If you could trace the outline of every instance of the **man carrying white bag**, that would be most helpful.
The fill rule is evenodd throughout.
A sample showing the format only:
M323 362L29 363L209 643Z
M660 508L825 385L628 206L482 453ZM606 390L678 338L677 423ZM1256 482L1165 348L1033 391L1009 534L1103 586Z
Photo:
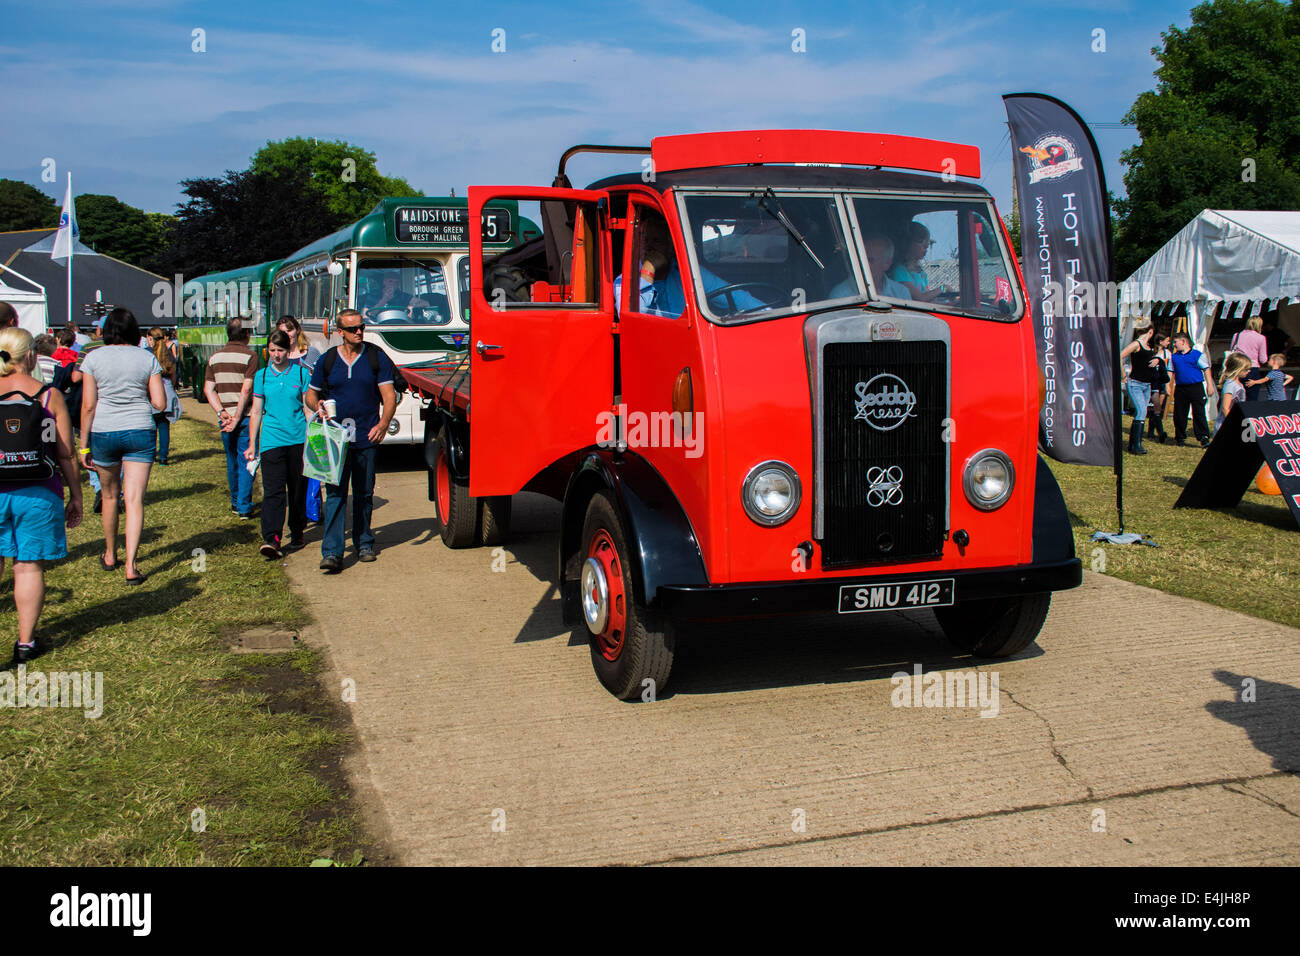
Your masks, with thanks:
M324 513L321 570L330 574L341 572L345 538L345 512L349 483L353 494L352 537L358 560L368 562L376 559L371 521L377 445L383 441L396 408L395 367L382 349L364 344L363 335L365 326L359 311L343 309L334 320L344 342L324 353L314 367L306 398L307 406L321 415L317 436L328 458L318 464L338 465L315 476L325 485L326 497ZM307 454L305 450L304 475L308 475ZM314 436L309 426L308 446ZM339 451L340 437L347 439Z

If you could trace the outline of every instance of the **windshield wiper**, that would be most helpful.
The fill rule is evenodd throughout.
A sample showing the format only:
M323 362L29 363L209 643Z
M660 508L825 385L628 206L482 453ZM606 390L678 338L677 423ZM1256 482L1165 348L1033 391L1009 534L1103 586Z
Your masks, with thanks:
M824 270L825 266L815 253L807 241L786 215L780 205L772 189L769 185L764 192L751 194L750 198L757 198L759 207L777 220L800 245L807 254L817 265L820 269ZM772 205L767 205L770 198Z

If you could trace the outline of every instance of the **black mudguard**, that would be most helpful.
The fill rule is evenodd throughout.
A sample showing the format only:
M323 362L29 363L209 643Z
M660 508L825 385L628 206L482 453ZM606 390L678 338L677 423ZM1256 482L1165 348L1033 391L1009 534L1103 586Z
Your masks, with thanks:
M636 561L636 578L645 590L642 597L651 616L656 616L657 598L660 586L702 587L708 584L701 552L693 530L680 504L660 474L643 457L628 453L616 454L612 450L594 449L585 454L569 479L563 502L563 516L559 547L559 584L565 625L575 626L582 620L578 583L582 546L582 531L589 502L598 491L611 490L627 533L631 560Z
M451 438L450 449L450 470L457 478L467 481L469 477L468 450L468 426L443 409L431 405L425 411L424 454L428 475L428 500L434 501L436 496L435 480L436 458L436 437L445 425Z
M1076 554L1074 536L1068 510L1058 483L1044 459L1040 456L1037 461L1032 540L1032 560L1035 565L1053 563L1074 558Z

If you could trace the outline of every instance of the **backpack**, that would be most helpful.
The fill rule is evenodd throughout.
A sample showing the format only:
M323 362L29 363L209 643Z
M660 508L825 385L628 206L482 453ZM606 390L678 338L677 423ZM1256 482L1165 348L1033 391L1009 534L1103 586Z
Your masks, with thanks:
M58 391L63 395L74 429L80 427L82 392L82 382L72 383L71 376L76 369L76 363L70 363L66 365L60 365L55 371L51 379L50 387Z
M322 371L322 379L327 389L329 377L338 359L338 346L329 349L320 360ZM368 358L368 364L377 382L380 372L379 348L368 344L364 351ZM393 385L395 393L398 398L408 390L408 384L398 367L393 363L394 370Z
M0 482L43 482L54 475L54 465L48 454L43 435L45 416L40 396L51 386L45 384L32 396L17 390L0 395Z

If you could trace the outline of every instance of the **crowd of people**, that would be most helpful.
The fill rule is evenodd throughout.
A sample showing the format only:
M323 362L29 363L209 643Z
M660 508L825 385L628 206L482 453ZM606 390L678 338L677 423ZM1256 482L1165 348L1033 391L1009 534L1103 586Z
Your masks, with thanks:
M144 495L152 465L167 458L166 422L180 414L174 386L177 362L163 330L155 328L144 338L135 317L128 309L113 309L95 323L93 336L82 336L70 327L37 336L19 327L12 306L0 302L0 400L6 404L5 454L0 465L0 561L13 560L15 602L20 627L12 656L21 663L40 653L34 630L44 604L45 563L67 557L66 529L80 524L83 512L81 469L85 469L96 492L94 511L100 514L105 546L98 560L105 572L124 567L126 584L139 586L148 578L136 565L144 521ZM119 511L125 512L125 552L121 561L118 552Z
M1127 448L1130 454L1144 455L1143 437L1157 438L1163 445L1168 439L1164 426L1165 413L1172 406L1175 446L1186 446L1189 412L1195 439L1203 448L1209 446L1212 436L1206 411L1207 401L1215 401L1217 431L1237 401L1284 400L1295 381L1284 369L1289 339L1273 323L1256 316L1247 320L1242 330L1231 338L1216 384L1209 355L1196 348L1188 333L1169 334L1149 325L1136 329L1132 340L1121 351L1121 360L1128 367L1124 387L1133 412Z
M117 308L95 322L89 336L70 326L38 337L18 327L16 310L0 301L0 402L6 408L5 453L0 458L0 571L11 560L19 628L12 658L23 663L42 653L35 629L44 605L46 564L67 557L66 530L78 526L83 516L82 469L88 472L105 541L98 563L106 573L123 569L127 585L142 585L148 578L137 562L144 526L144 499L152 467L169 463L170 425L182 414L177 389L181 357L175 340L159 327L144 334L129 309ZM251 320L236 318L227 323L227 344L209 359L202 391L218 415L226 458L231 511L243 519L254 518L253 477L259 466L262 474L261 553L271 560L304 545L309 496L320 494L303 477L303 452L311 417L334 421L345 428L349 439L338 484L324 484L322 572L342 571L348 496L352 495L352 541L360 562L377 560L372 521L376 447L385 437L396 406L395 368L382 349L365 345L363 316L347 309L335 318L342 345L323 352L311 347L298 321L284 315L270 336L264 368L248 344ZM119 555L119 523L126 547Z

